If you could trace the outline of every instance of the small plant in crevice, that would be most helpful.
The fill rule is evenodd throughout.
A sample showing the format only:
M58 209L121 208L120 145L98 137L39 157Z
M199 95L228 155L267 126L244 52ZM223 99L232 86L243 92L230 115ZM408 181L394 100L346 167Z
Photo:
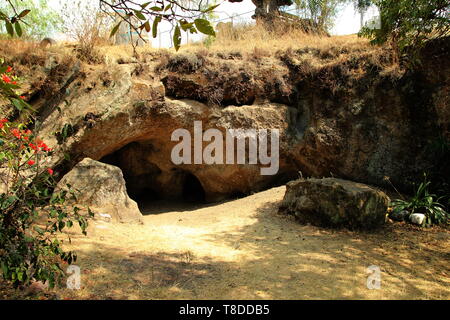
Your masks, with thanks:
M431 182L427 180L427 176L424 174L424 181L420 183L415 192L414 196L408 200L402 199L396 199L391 202L391 205L393 209L391 215L395 215L404 212L404 218L407 219L414 213L420 213L425 215L425 219L423 223L424 226L448 224L450 216L446 211L444 205L440 203L442 197L438 197L434 194L430 193L429 189Z

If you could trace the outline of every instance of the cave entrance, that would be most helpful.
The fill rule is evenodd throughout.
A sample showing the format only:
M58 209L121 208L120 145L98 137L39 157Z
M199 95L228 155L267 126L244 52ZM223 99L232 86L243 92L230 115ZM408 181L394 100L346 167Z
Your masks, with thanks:
M138 203L139 208L144 215L151 214L156 214L173 211L188 211L197 209L206 204L206 193L200 181L195 175L185 171L178 171L168 178L166 172L159 175L153 175L141 180L137 189L135 183L136 177L129 177L128 174L124 174L127 186L127 190L133 190L133 192L129 192L129 196ZM160 178L164 176L166 183L162 183Z
M155 151L149 143L134 142L119 150L100 159L99 161L119 167L122 171L126 186L127 192L130 198L137 202L139 208L143 214L154 214L172 211L184 211L197 209L206 204L206 193L200 180L191 172L177 168L164 171L160 169L161 164L151 162L151 153ZM170 158L166 160L170 163ZM166 167L164 163L162 167Z
M204 203L205 201L205 192L199 180L193 174L187 173L184 179L182 191L182 195L183 201L190 203Z

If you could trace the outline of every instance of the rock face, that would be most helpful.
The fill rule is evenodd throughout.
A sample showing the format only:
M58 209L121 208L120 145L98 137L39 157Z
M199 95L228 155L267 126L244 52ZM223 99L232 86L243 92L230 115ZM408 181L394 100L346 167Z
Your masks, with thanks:
M86 158L79 163L59 181L56 191L66 188L67 184L71 185L72 190L79 191L77 204L82 205L89 206L96 216L110 215L114 221L128 223L142 223L142 216L136 203L128 197L125 186L125 182L121 170L117 167Z
M266 102L260 104L222 108L187 99L179 100L163 97L158 83L131 78L135 65L114 65L109 72L113 75L114 86L108 89L97 84L90 94L73 97L70 108L65 109L64 116L54 113L50 114L45 122L44 131L47 135L47 141L56 140L50 133L60 131L64 123L70 123L74 131L65 143L73 160L68 169L82 159L86 157L117 166L122 169L132 199L167 199L190 198L193 187L199 189L198 194L204 193L204 200L209 201L221 200L230 196L245 194L289 181L297 174L296 166L291 159L289 145L301 135L301 126L295 128L296 110L282 104ZM204 131L211 128L219 129L225 137L226 129L280 129L280 159L278 173L274 176L261 176L259 164L211 164L185 164L177 165L172 162L171 151L180 142L171 140L172 133L178 129L187 129L194 138L194 121L200 121ZM210 143L204 142L203 148ZM285 134L292 131L292 136Z
M105 60L107 65L68 67L61 62L52 68L42 86L33 85L30 94L38 101L32 105L39 110L39 119L42 124L42 137L55 151L54 166L58 172L67 172L86 157L122 168L127 189L133 199L190 197L203 194L207 202L258 191L298 178L298 171L309 177L333 176L378 186L387 186L385 175L398 188L406 188L429 168L434 168L436 157L428 150L438 136L449 137L450 121L448 107L450 40L439 46L442 50L432 56L436 66L408 72L392 71L388 53L375 51L374 47L358 50L333 48L325 52L310 48L249 59L238 53L228 57L223 54L199 54L194 57L170 56L155 56L146 61ZM259 164L173 164L170 153L177 142L171 141L171 134L182 127L193 135L195 121L202 121L203 131L214 128L224 132L228 129L278 129L280 133L279 172L274 176L261 176ZM63 132L69 124L64 149L59 149L54 132ZM56 76L58 81L51 90L44 86ZM63 152L70 154L70 162L64 159Z
M280 208L282 212L295 215L301 222L314 224L319 226L334 227L346 227L352 229L373 229L383 224L385 220L389 199L384 193L366 185L339 179L331 178L325 178L323 179L309 179L305 180L301 179L288 183L286 193Z

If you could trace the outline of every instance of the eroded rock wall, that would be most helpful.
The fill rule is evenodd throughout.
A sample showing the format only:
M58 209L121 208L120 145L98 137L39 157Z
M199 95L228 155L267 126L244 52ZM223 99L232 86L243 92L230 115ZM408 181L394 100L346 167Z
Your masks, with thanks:
M70 123L69 136L60 151L70 155L70 161L55 156L54 162L65 172L86 157L111 163L123 169L129 191L136 194L148 188L162 197L181 196L183 180L192 175L202 184L207 200L216 200L236 194L246 194L299 177L299 171L304 176L333 176L381 186L386 183L386 175L399 187L406 186L433 165L433 155L428 148L438 136L448 136L449 76L448 50L433 51L433 71L425 64L413 72L388 69L389 56L375 58L365 53L345 54L339 59L328 62L325 56L323 65L315 66L306 58L313 53L310 49L278 53L275 57L244 61L242 57L222 58L206 56L184 57L180 56L156 57L152 63L134 61L119 64L111 60L106 65L77 69L72 80L64 85L64 93L51 109L41 110L44 134L57 145L56 133ZM280 129L280 168L276 176L261 176L260 165L210 165L200 164L174 165L170 159L171 150L177 143L170 140L173 130L184 128L193 133L194 121L202 121L203 129L216 128L224 132L229 128Z

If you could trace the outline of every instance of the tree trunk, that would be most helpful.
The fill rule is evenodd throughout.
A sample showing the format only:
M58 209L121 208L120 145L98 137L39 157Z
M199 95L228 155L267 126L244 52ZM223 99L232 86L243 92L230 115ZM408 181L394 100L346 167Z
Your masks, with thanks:
M279 7L284 6L288 6L293 4L293 0L252 0L253 4L256 6L255 11L253 18L259 21L268 21L275 17L279 15Z

